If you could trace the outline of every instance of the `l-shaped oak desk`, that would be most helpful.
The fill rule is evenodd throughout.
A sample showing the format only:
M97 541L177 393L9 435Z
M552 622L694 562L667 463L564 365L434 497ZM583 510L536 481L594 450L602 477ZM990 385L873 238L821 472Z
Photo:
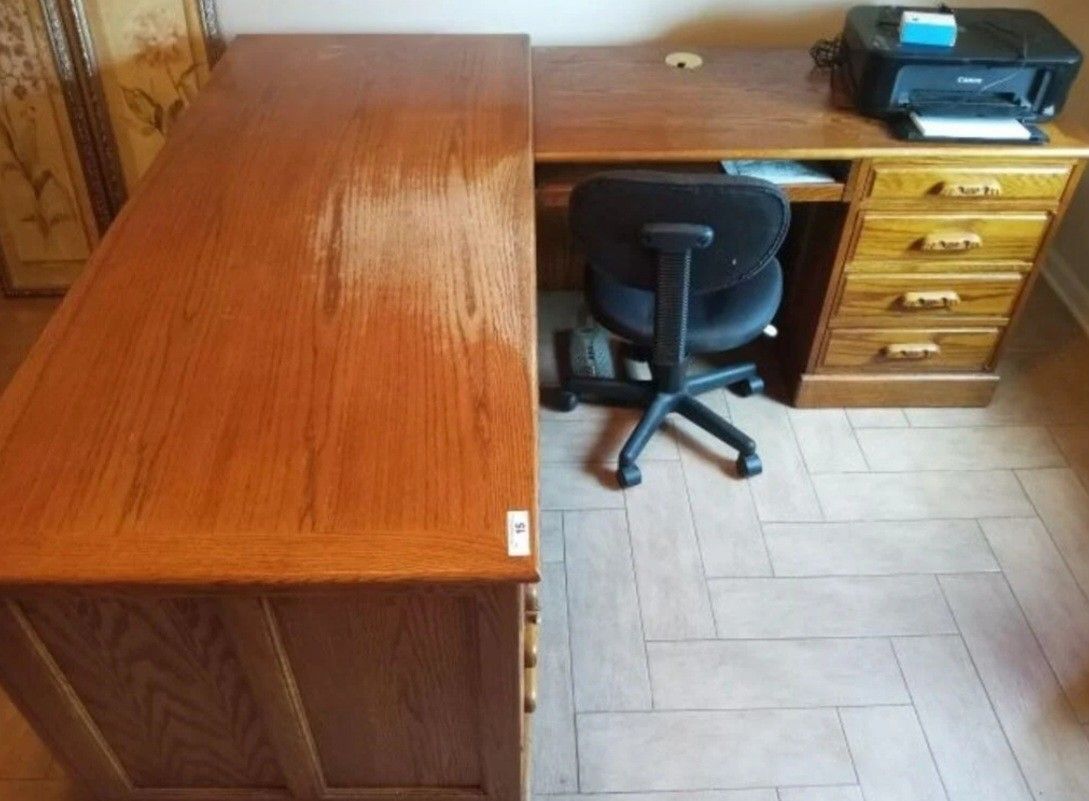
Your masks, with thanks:
M686 72L664 66L665 48L543 49L531 56L526 37L245 36L232 45L0 401L0 681L38 731L98 798L158 801L362 801L408 797L423 801L525 798L536 658L537 496L535 273L543 286L575 286L580 275L561 222L571 182L603 164L662 164L710 171L725 157L803 158L824 161L841 179L829 186L789 188L799 204L783 323L785 363L803 404L984 403L995 385L991 370L1005 329L1021 304L1082 169L1089 146L1052 125L1047 147L941 147L898 144L878 124L838 109L802 53L703 49L704 67ZM539 260L534 258L534 146L536 151Z
M999 379L993 370L1007 329L1023 306L1089 156L1089 142L1057 125L1045 126L1052 142L1045 146L981 146L910 144L893 138L883 123L858 116L804 51L696 48L704 64L694 71L665 65L665 46L613 48L538 48L534 50L534 108L538 203L539 273L542 287L564 288L580 285L583 265L567 234L565 208L570 186L583 175L611 166L634 164L675 169L721 171L719 159L794 159L820 162L839 179L834 185L789 187L796 219L783 261L789 275L781 322L781 361L798 406L975 406L988 404Z

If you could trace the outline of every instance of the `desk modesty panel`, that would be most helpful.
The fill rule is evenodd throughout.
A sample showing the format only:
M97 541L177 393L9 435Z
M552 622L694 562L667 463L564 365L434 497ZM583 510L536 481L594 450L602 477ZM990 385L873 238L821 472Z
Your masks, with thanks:
M414 797L519 799L525 791L526 707L533 708L534 623L527 621L526 584L536 581L536 336L529 46L523 36L244 36L234 42L0 401L0 681L49 744L100 799L364 799L412 792Z
M814 162L834 178L830 184L785 186L794 206L794 225L781 259L788 273L777 348L796 406L974 406L989 403L999 379L994 370L1006 335L1027 299L1089 157L1089 139L1065 123L1044 126L1051 143L1042 146L911 143L893 138L883 122L860 116L804 51L695 47L703 62L697 70L668 67L666 46L534 49L534 115L540 281L544 288L580 287L585 260L568 233L566 209L571 186L590 173L619 166L721 173L720 159L788 159Z

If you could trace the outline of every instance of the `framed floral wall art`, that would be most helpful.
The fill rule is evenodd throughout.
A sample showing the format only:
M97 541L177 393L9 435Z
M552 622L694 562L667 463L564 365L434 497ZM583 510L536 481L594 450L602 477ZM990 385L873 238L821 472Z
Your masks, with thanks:
M0 289L9 294L61 292L74 280L102 233L158 153L174 125L195 98L223 47L213 0L1 0L0 5Z
M8 294L62 290L78 273L109 220L111 209L103 193L89 118L57 65L71 64L59 18L48 13L54 10L38 0L5 0L0 5L0 263L0 283Z
M133 189L169 135L172 126L193 101L222 48L214 4L209 0L70 0L81 37L86 72L96 77L104 99L104 123L112 130L115 151L104 155L106 169L119 169L125 190Z

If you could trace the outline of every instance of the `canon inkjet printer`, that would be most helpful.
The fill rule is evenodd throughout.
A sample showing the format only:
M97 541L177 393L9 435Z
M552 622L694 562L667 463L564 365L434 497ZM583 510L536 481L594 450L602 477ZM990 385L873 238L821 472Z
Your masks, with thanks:
M949 47L900 43L900 24L905 7L863 6L849 11L838 58L859 110L866 115L887 119L897 134L909 140L922 137L910 120L911 114L944 117L979 117L1016 120L1026 124L1050 120L1060 112L1083 59L1078 49L1041 14L1026 10L1004 9L956 9L955 43ZM1027 124L1034 142L1047 141L1042 131Z

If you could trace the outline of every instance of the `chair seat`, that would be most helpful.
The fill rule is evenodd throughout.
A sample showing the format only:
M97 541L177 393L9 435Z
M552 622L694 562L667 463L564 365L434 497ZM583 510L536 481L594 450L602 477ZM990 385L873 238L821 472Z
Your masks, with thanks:
M756 339L773 319L781 302L783 287L782 269L777 260L772 259L753 276L726 289L692 296L690 300L687 351L690 355L734 350ZM617 336L641 346L653 346L655 292L625 285L590 267L587 271L587 294L593 316L604 326Z

